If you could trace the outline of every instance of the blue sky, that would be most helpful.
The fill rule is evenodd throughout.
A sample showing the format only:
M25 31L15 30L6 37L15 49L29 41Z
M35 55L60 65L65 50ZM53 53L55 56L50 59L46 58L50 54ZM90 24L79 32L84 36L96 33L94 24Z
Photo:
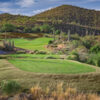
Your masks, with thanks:
M0 13L5 13L18 14L31 16L44 11L52 8L55 7L65 4L78 6L81 7L91 9L100 10L100 0L0 0Z

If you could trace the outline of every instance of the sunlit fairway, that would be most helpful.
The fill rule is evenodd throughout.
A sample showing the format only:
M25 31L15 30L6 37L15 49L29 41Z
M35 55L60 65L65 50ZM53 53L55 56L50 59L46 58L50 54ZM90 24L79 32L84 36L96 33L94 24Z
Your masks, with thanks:
M47 49L45 47L48 43L51 39L52 41L52 38L48 38L44 37L42 38L38 38L33 40L29 39L31 40L25 39L11 39L14 40L15 44L15 46L21 48L29 50L45 50L46 52Z
M37 56L35 55L31 56L33 55L28 56L30 55L26 56L28 55L23 56L25 55L20 56L22 55L18 56L16 54L16 58L10 59L9 62L11 63L16 67L22 70L30 72L39 73L44 73L59 74L72 74L83 73L94 72L96 71L95 68L92 67L88 65L81 63L71 61L67 60L55 59L46 59L44 58L48 55L41 56L43 55L37 55ZM53 57L58 58L60 57L56 55L53 55ZM52 57L52 55L50 56ZM18 57L20 58L17 58ZM24 57L26 58L23 58Z

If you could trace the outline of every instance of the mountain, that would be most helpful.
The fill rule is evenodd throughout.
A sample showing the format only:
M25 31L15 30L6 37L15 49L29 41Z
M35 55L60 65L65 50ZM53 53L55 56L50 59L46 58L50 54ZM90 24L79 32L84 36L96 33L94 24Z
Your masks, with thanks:
M18 26L29 26L30 28L31 24L32 23L34 22L31 22L35 20L33 19L31 19L31 17L19 15L14 15L6 13L2 14L0 14L0 26L1 26L6 23L10 23L15 25Z
M87 26L96 27L100 27L100 11L91 10L82 8L69 5L64 5L57 7L53 9L46 11L35 16L34 17L38 20L42 20L53 21L67 23L82 25Z
M87 33L94 34L100 34L100 11L91 10L78 7L69 5L63 5L58 7L57 7L41 13L31 17L18 15L5 14L1 14L0 17L0 26L2 26L2 24L9 22L9 23L14 24L18 26L22 26L33 27L35 26L33 25L40 24L38 25L46 23L53 25L55 28L60 29L63 31L68 32L66 31L71 30L71 33L85 34L87 30L89 32Z
M66 32L69 30L71 30L71 33L75 34L74 33L82 34L83 35L84 33L84 36L87 30L89 32L87 33L94 34L100 34L100 11L91 10L87 9L74 6L68 5L63 5L52 9L36 15L31 18L35 18L33 19L44 22L52 23L55 27L56 26L57 29L60 29Z

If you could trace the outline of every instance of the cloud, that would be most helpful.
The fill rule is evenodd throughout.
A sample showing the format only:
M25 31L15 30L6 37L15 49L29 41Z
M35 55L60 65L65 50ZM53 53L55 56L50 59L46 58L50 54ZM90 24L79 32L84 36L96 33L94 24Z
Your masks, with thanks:
M0 11L6 13L4 12L9 12L11 10L10 7L12 4L13 3L5 2L0 2Z
M0 13L4 13L19 14L31 16L45 11L46 10L48 10L54 7L55 7L65 4L74 5L86 8L92 8L90 9L100 10L99 4L100 0L9 0L9 2L4 0L3 2L0 2Z
M96 0L87 0L87 2L94 2L98 0Z
M15 3L21 7L28 7L32 6L35 2L34 0L17 0L19 1Z
M84 0L83 3L91 3L100 1L100 0Z
M52 7L48 7L50 8L43 9L33 10L33 14L37 14L45 11L48 10L52 9Z

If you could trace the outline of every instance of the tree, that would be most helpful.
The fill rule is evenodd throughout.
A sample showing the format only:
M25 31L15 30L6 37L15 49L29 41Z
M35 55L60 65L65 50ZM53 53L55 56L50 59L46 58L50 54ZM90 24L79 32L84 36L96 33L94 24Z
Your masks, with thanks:
M39 33L40 31L40 27L38 26L34 26L36 27L32 28L32 32L34 32Z
M16 26L15 26L12 24L4 24L2 27L2 31L5 32L5 39L3 42L4 46L6 50L13 50L14 46L14 40L12 43L11 40L7 41L7 33L6 32L14 32L16 30Z
M56 30L55 33L55 34L59 35L60 34L60 30Z
M51 32L51 26L47 24L45 24L40 27L41 32L43 32L47 33Z
M100 44L95 44L97 45L92 46L90 49L91 52L98 53L100 52Z
M30 28L25 27L24 30L25 33L31 33L32 31L32 29Z
M16 26L12 24L4 24L1 29L2 32L14 32L16 30Z

